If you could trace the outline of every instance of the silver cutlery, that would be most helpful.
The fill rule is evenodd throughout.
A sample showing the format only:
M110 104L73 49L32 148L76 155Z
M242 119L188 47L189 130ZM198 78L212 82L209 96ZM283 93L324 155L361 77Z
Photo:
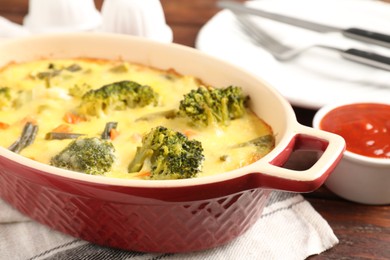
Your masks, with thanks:
M385 47L390 48L390 35L384 34L363 29L359 28L345 28L347 29L322 24L297 18L270 12L265 11L255 8L248 7L243 4L231 1L219 1L217 4L218 7L228 9L236 13L242 13L254 15L295 26L322 33L335 32L339 32L345 37L360 41L369 43L374 44Z
M339 52L342 57L349 60L385 70L390 71L390 57L383 56L375 53L352 48L344 50L331 46L319 44L312 45L302 48L293 48L283 44L270 35L257 24L251 20L246 15L236 14L236 17L241 27L247 35L266 50L272 54L277 60L284 61L290 60L295 58L310 48L314 47L323 48Z

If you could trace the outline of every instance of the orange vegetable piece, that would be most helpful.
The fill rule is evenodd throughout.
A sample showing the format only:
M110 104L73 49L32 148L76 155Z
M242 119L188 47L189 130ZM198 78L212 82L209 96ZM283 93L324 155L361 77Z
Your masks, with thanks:
M150 171L143 171L139 172L136 176L137 177L148 177L152 174L151 173Z
M0 129L7 129L10 125L6 123L0 122Z
M24 117L21 121L21 122L24 126L26 123L30 123L34 125L37 125L37 121L35 117L33 116L28 116Z
M72 127L66 124L62 124L58 126L53 129L52 132L63 133L70 133L72 129L70 128Z
M85 121L85 119L73 113L69 112L68 112L64 115L63 119L66 123L73 124L77 124L81 122Z
M110 132L110 138L111 140L115 140L119 135L119 131L115 129L111 129Z
M189 138L197 134L195 131L190 130L186 130L182 133L188 138Z

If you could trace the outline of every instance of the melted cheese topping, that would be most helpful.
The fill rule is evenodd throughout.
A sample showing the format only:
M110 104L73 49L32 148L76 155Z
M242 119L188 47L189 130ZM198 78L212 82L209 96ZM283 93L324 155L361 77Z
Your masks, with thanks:
M184 133L191 139L195 139L201 142L204 150L205 159L202 171L199 176L223 173L249 164L265 155L268 151L259 153L253 145L240 148L231 148L236 144L248 141L263 135L272 134L272 129L263 121L248 109L248 113L244 117L234 120L226 127L213 125L207 127L197 128L188 124L188 119L182 118L168 119L164 117L156 117L143 120L138 119L151 113L177 108L184 94L199 87L202 83L196 77L180 75L172 70L165 71L127 62L89 59L66 59L62 60L38 60L30 62L17 64L9 64L0 71L0 88L7 87L17 91L20 98L16 108L0 107L0 124L8 127L0 127L1 138L0 145L4 147L8 147L19 138L24 125L28 121L32 121L40 127L34 143L22 150L20 154L37 161L49 164L51 158L67 146L73 140L46 140L44 135L60 125L67 124L73 133L82 133L89 137L100 136L107 122L117 121L119 135L112 142L115 148L117 158L112 170L107 176L122 178L141 178L134 174L127 173L127 166L134 156L137 146L141 145L142 135L154 127L161 125ZM78 97L77 90L96 89L108 84L123 80L131 80L143 85L149 85L159 94L160 102L157 106L150 106L120 111L114 111L107 116L90 118L86 121L73 124L66 123L63 118L66 113L75 109L80 103L80 92ZM49 67L59 68L60 72L56 75L42 77L42 72L47 72ZM69 69L77 63L78 69L74 70Z

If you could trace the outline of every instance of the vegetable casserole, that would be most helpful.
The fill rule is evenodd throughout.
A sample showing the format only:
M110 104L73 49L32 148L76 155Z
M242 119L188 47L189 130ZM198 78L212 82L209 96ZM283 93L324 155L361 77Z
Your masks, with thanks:
M121 60L81 59L44 59L21 63L11 63L0 70L0 131L2 136L0 145L31 159L58 167L89 174L135 179L177 179L198 177L226 172L255 162L273 149L275 141L271 127L249 109L250 98L244 94L239 86L210 86L191 75L181 75L173 70L162 70Z

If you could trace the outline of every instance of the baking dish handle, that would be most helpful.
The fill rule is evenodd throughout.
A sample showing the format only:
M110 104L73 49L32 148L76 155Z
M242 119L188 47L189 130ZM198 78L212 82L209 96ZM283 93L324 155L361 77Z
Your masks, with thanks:
M258 169L262 169L261 173L257 175L258 186L264 188L268 188L280 190L299 192L310 192L320 187L341 159L345 148L345 141L341 136L321 130L297 124L295 130L288 143L283 150L273 158L266 160L257 161L262 164ZM309 169L301 170L296 170L288 169L282 166L287 162L294 150L306 150L324 152Z

